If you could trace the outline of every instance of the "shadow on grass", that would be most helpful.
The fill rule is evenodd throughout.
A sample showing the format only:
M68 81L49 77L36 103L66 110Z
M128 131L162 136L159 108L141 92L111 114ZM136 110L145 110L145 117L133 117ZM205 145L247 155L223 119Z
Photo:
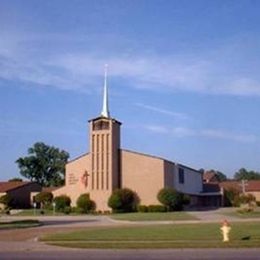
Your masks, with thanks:
M251 236L244 236L246 237L242 237L241 240L250 240L251 238Z
M84 220L75 220L71 219L73 220L45 220L41 222L43 222L45 226L49 226L54 225L56 226L61 225L78 224L83 223L94 223L99 221L95 219L91 220L88 219Z

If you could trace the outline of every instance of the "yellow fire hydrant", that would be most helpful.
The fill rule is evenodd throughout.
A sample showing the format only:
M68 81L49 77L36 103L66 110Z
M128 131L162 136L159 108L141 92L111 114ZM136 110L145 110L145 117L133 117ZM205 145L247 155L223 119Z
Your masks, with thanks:
M221 229L220 227L223 237L223 242L228 242L229 240L229 235L231 228L227 220L224 220L222 224Z

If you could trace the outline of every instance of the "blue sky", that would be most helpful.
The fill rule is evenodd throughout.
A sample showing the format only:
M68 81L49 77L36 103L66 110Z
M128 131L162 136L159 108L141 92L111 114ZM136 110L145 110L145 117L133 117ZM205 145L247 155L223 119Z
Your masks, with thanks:
M64 1L60 0L46 1L18 1L0 0L0 9L0 165L1 179L5 180L19 175L19 170L14 162L18 157L26 155L28 147L39 141L67 150L73 158L88 151L88 119L95 117L101 112L104 63L109 63L109 77L110 109L112 116L122 121L122 147L163 157L198 169L202 168L219 170L231 177L240 167L260 171L260 122L259 118L260 108L260 1L225 0L211 1L136 0L126 1Z

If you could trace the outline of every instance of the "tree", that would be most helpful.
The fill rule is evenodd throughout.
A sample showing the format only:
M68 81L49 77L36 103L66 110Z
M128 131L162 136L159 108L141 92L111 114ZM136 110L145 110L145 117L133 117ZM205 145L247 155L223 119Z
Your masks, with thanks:
M9 178L8 182L20 182L24 181L20 178L17 177L10 179Z
M20 170L21 175L33 181L38 183L42 186L59 186L64 184L65 165L69 157L69 155L66 151L60 150L57 147L49 146L41 142L37 142L32 147L28 149L28 156L19 158L16 162Z
M179 210L181 210L183 206L186 202L186 199L184 199L184 195L183 194L176 191L175 189L171 188L164 188L160 190L157 196L158 200L165 206L166 206L168 211Z
M139 201L139 199L136 193L133 191L127 188L122 188L124 189L118 189L114 190L112 194L109 198L108 202L108 206L112 208L113 212L119 212L117 213L127 212L131 212L136 211L137 205Z
M239 169L239 171L235 173L234 178L236 180L260 180L260 173L253 171L248 171L244 168L240 168L242 169Z
M219 182L226 181L227 180L227 176L223 173L219 171L211 169L210 171L207 171L214 174L218 182L219 180Z
M221 181L226 181L227 180L227 176L223 173L219 171L215 171L216 176L218 180L218 181L223 182Z
M35 196L35 202L40 203L43 208L45 208L50 205L53 199L53 194L51 192L43 191L39 193Z
M77 207L81 210L82 213L89 213L91 211L95 210L96 204L95 206L95 202L91 200L89 194L81 194L77 200L76 205L77 203Z

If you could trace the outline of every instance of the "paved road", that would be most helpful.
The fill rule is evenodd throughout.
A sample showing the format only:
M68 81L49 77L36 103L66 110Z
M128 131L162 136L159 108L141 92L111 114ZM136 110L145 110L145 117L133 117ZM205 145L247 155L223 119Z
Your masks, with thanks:
M210 260L229 259L241 260L250 259L255 260L259 259L260 251L259 249L178 249L156 250L88 250L90 249L80 250L73 249L65 250L61 250L45 251L25 251L17 253L18 252L4 252L0 254L1 259L46 259L71 259L104 260L110 259L115 260L120 260L118 259L127 260L141 260L145 259L150 260L161 260L188 259L195 260L212 259Z

